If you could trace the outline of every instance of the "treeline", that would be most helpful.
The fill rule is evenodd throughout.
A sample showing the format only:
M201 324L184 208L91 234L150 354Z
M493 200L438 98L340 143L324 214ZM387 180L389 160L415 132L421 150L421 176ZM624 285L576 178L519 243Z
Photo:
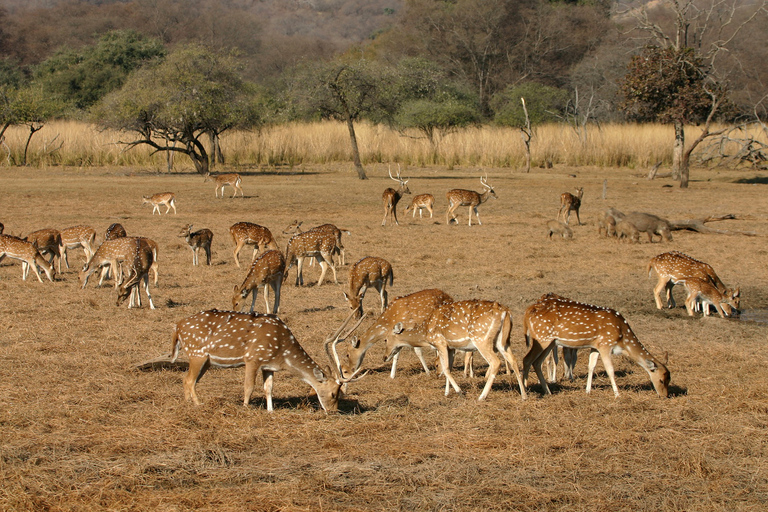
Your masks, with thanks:
M447 132L473 124L496 123L528 130L544 122L564 122L582 134L592 124L608 121L659 121L677 125L763 115L768 71L768 25L766 5L752 0L636 3L622 5L603 0L263 0L134 0L128 1L7 2L0 14L0 136L9 125L28 124L31 138L39 124L56 117L93 120L110 127L135 132L135 143L188 154L200 172L206 172L219 135L230 128L253 128L295 120L334 118L347 122L355 155L354 124L363 119L387 125L438 144Z

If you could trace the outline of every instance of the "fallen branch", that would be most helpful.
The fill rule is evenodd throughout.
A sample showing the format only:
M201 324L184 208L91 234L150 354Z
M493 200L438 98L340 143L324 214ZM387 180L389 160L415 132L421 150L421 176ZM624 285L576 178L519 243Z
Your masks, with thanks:
M171 360L172 354L169 353L144 362L133 365L133 369L140 371L154 371L166 369L187 370L189 366L188 361L180 358L172 363Z
M724 214L726 215L712 216L704 218L684 220L674 221L669 221L672 230L688 230L701 233L734 235L755 236L762 236L757 233L752 231L747 232L743 231L735 231L711 228L705 225L708 222L727 220L734 220L738 218L733 214Z

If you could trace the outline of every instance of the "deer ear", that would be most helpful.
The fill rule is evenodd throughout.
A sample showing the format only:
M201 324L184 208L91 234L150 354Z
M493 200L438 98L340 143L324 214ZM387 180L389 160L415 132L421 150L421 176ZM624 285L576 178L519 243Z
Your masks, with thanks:
M399 323L395 324L392 330L393 334L399 334L403 332L404 331L404 327L402 322L397 322Z
M657 370L657 366L653 360L649 359L647 359L646 362L647 367L649 371L653 372Z
M313 370L313 373L316 379L320 382L325 382L326 380L326 376L320 368L315 367ZM326 370L329 374L331 374L330 369L328 366Z

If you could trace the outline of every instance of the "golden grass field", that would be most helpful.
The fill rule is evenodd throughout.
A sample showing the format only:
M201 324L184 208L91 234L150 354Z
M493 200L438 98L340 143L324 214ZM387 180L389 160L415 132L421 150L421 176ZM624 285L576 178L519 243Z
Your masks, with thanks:
M0 168L0 219L7 233L23 235L35 229L89 224L102 234L113 221L122 223L130 235L144 235L159 242L160 282L152 290L157 310L117 307L112 287L79 289L76 268L82 265L82 251L75 251L73 268L53 282L21 281L21 265L7 258L0 265L0 510L95 510L525 510L659 510L704 511L764 510L768 497L768 326L763 322L687 316L684 308L656 311L645 265L652 256L674 248L711 264L727 285L741 285L744 318L760 319L768 304L766 176L753 173L694 169L688 191L667 180L648 181L628 169L560 166L524 174L505 168L486 169L499 198L479 207L483 226L466 226L466 208L459 209L459 225L445 226L446 190L457 187L480 190L479 167L404 167L411 191L436 195L436 218L419 220L400 214L400 226L382 226L381 192L391 184L384 165L368 165L369 181L358 181L349 164L305 165L300 172L243 173L244 199L214 199L213 184L190 172L159 174L139 167L101 168ZM479 374L473 380L454 373L466 394L443 396L444 379L425 375L411 352L404 353L397 378L391 381L381 346L372 348L364 364L373 371L351 387L340 404L341 414L325 415L305 383L284 371L275 375L275 411L268 414L260 384L248 407L242 407L243 369L210 370L197 387L203 406L184 402L181 371L134 371L131 365L169 352L171 331L178 320L205 309L230 307L231 291L247 272L234 266L227 227L241 220L269 226L283 249L287 240L281 229L297 218L308 226L331 222L353 233L343 237L349 264L371 254L391 261L396 275L389 298L436 286L458 299L484 298L505 304L514 312L513 349L519 361L526 354L521 326L523 309L547 291L620 310L646 348L659 358L668 352L671 375L670 399L658 399L644 370L626 359L615 357L620 397L616 400L600 363L592 395L585 394L586 356L579 357L575 382L562 382L546 397L532 374L526 402L504 372L484 402L479 402L485 363L476 359ZM295 268L283 289L281 316L305 348L322 366L328 363L321 344L348 314L343 295L350 264L339 269L339 284L294 288ZM731 212L739 217L713 226L760 233L755 237L674 232L674 242L626 244L598 237L595 217L608 206L655 213L674 220ZM582 226L574 226L574 240L546 240L545 224L559 209L559 194L583 185ZM191 252L177 234L185 223L214 231L213 266L191 267ZM153 215L140 196L164 191L176 192L178 215ZM366 310L379 308L372 291L365 298ZM312 285L320 272L313 266L306 275ZM607 179L607 200L600 199Z

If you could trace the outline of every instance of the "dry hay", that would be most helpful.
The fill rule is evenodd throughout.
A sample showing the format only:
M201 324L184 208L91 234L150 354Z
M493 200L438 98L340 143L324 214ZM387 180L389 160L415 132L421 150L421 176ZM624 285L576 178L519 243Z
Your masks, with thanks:
M555 510L760 510L768 500L766 334L765 324L686 316L684 308L657 312L645 266L652 255L675 248L713 265L727 284L741 284L745 309L762 308L768 296L764 238L674 232L674 243L629 245L597 237L596 214L608 207L652 212L675 220L728 212L749 220L727 221L730 229L766 233L766 197L761 186L731 183L737 175L695 170L690 190L684 191L628 176L626 171L578 168L542 170L526 175L499 169L488 172L500 198L479 207L483 226L466 227L466 208L459 209L459 226L444 226L445 190L456 187L480 189L477 169L407 169L413 193L432 192L437 199L435 220L401 217L401 226L380 227L381 193L390 183L385 171L370 169L372 180L358 181L349 169L317 168L301 174L244 175L245 199L214 199L213 186L197 175L51 168L0 170L2 218L7 233L24 234L38 228L90 224L102 235L111 222L122 222L129 234L149 236L160 244L160 284L152 290L158 310L117 308L112 288L79 290L74 268L55 283L22 282L17 262L0 263L0 355L0 476L0 509L7 510ZM371 254L391 261L396 276L389 297L438 286L458 299L479 298L501 301L514 311L514 349L520 361L525 353L520 325L523 308L544 293L552 292L621 310L645 346L657 356L670 353L671 399L657 399L644 370L622 358L615 358L621 398L615 399L601 365L592 395L585 395L586 356L581 354L574 381L553 387L554 396L542 396L534 375L526 403L504 373L484 403L476 402L484 380L457 377L466 395L443 397L443 380L423 374L411 353L404 353L397 379L390 381L381 346L373 348L365 361L373 373L351 387L338 415L325 416L307 385L282 371L275 376L275 412L268 415L260 388L247 408L241 407L242 370L210 370L197 387L204 406L195 407L183 401L181 370L134 371L132 365L168 352L174 322L203 309L229 307L232 289L246 274L233 264L227 227L240 220L269 226L283 248L287 239L280 231L297 217L308 226L331 222L353 233L343 237L350 263ZM293 288L294 268L282 292L281 315L313 358L327 365L320 343L347 315L343 295L349 266L339 270L340 285ZM574 226L574 240L546 240L546 221L556 216L560 193L584 185L583 226ZM191 252L177 233L187 223L214 230L213 266L191 267ZM152 216L140 196L166 190L177 193L179 215ZM372 292L365 299L366 309L379 307ZM608 201L598 199L607 177ZM315 266L306 275L312 284L319 274ZM69 261L82 264L80 250Z

